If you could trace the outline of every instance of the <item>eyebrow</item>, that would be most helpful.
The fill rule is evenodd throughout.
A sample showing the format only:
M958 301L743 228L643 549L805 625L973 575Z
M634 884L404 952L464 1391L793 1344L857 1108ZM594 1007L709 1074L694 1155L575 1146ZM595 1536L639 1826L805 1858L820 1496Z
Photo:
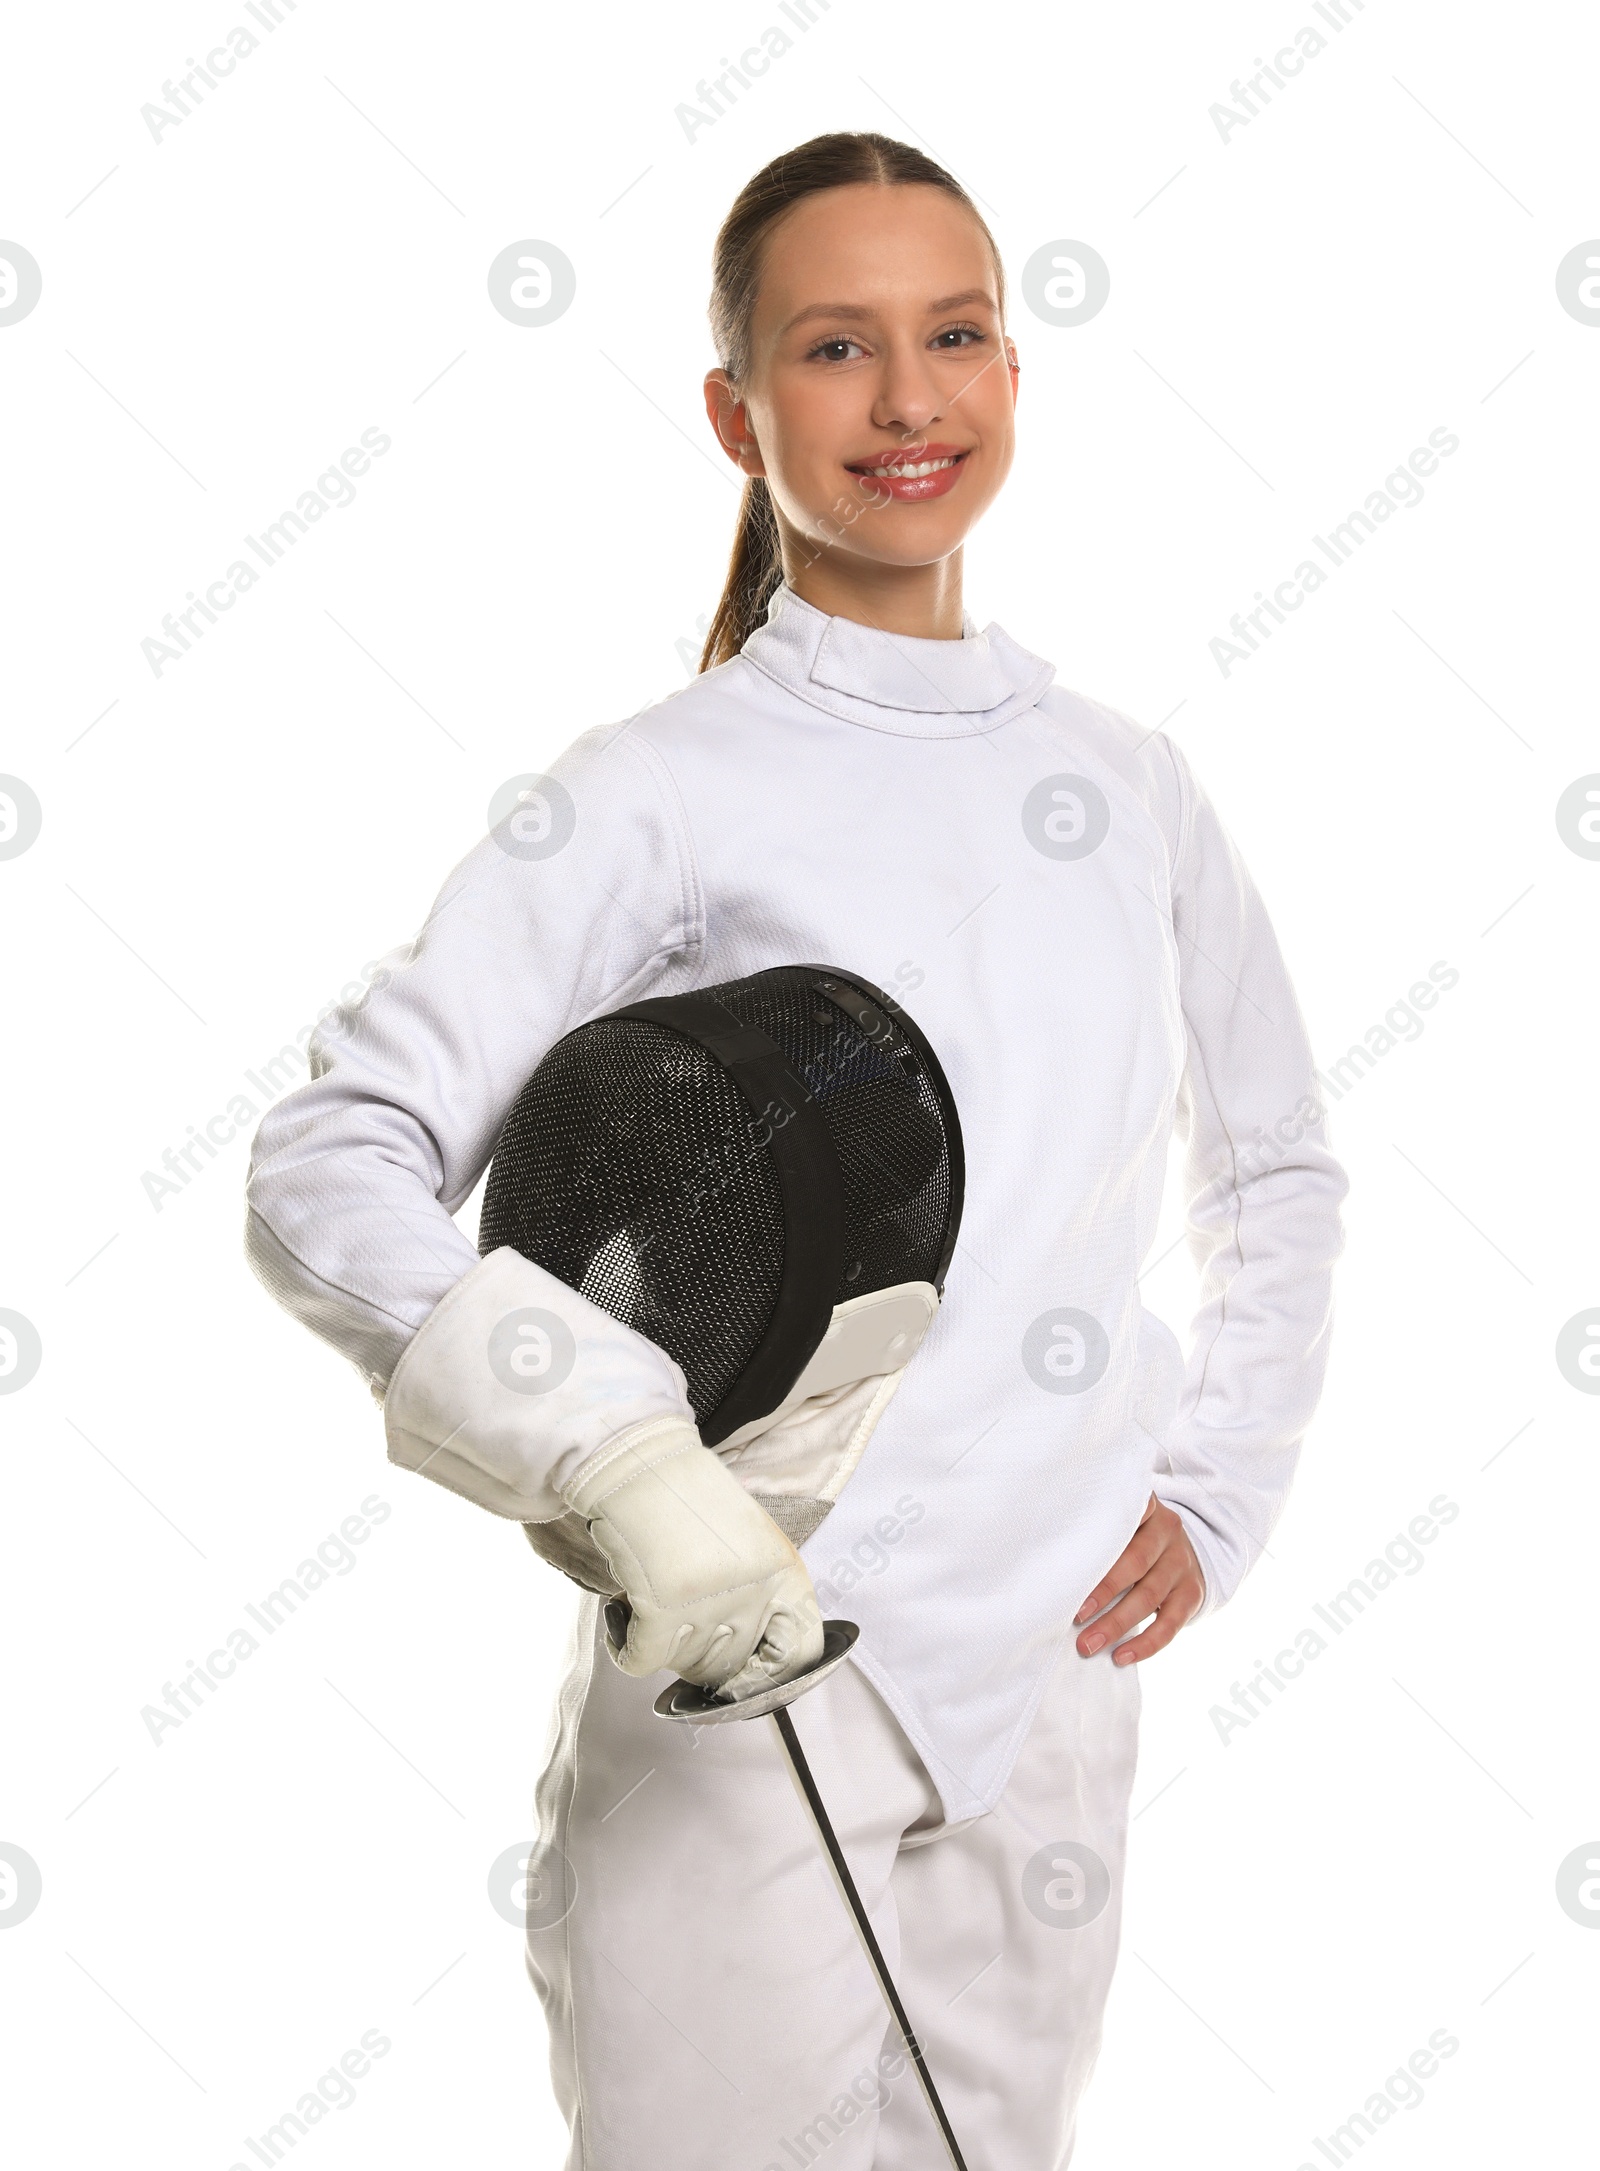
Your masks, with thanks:
M806 306L781 327L778 337L782 337L802 323L814 318L848 319L858 321L875 316L878 312L869 306L844 303L821 303ZM978 303L994 309L996 305L993 295L986 289L974 288L936 299L926 305L926 315L938 315L960 306Z

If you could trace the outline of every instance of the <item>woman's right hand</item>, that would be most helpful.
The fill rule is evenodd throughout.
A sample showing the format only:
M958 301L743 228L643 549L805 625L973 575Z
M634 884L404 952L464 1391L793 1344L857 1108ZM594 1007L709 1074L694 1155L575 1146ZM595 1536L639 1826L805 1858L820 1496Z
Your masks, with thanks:
M625 1642L611 1652L621 1670L637 1677L670 1667L683 1678L735 1698L792 1678L822 1657L823 1635L820 1611L808 1571L792 1543L686 1421L665 1418L630 1430L587 1462L562 1491L570 1506L583 1517L632 1609Z

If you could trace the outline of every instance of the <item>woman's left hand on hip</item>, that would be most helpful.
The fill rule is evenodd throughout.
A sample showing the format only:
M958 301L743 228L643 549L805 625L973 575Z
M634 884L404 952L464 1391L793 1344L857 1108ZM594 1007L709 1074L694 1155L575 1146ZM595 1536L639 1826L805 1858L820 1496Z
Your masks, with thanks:
M1155 1618L1144 1632L1114 1649L1113 1662L1119 1665L1133 1663L1163 1648L1200 1608L1204 1595L1203 1570L1178 1514L1152 1496L1134 1535L1106 1575L1087 1596L1074 1619L1081 1624L1117 1598L1116 1604L1076 1639L1079 1653L1088 1658L1153 1614Z

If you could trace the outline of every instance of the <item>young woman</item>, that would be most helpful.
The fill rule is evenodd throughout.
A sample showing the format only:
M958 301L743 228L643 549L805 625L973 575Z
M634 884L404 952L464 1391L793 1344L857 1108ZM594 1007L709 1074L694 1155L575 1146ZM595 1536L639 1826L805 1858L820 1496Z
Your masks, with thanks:
M484 1415L484 1346L509 1309L572 1295L509 1247L482 1258L450 1217L473 1191L520 1085L564 1031L619 1004L799 961L829 961L902 994L949 1075L965 1135L968 1201L943 1307L836 1506L797 1554L712 1449L681 1439L668 1499L731 1532L746 1569L699 1590L683 1570L678 1626L612 1664L594 1597L586 1597L538 1806L560 1902L530 1911L529 1947L577 2171L761 2171L826 2158L831 2171L905 2171L940 2160L938 2142L768 1726L666 1727L650 1710L666 1666L713 1683L794 1669L806 1654L768 1631L779 1590L860 1622L855 1658L793 1707L796 1724L973 2171L1052 2171L1068 2162L1115 1957L1143 1660L1235 1591L1280 1514L1323 1377L1345 1176L1329 1151L1305 1032L1271 927L1248 873L1174 743L1055 683L1053 666L962 608L962 544L1009 472L1018 377L996 244L964 191L922 153L877 135L838 134L790 151L742 191L717 242L707 415L747 482L731 569L696 681L622 725L588 731L542 784L532 830L495 829L450 875L421 935L259 1127L250 1182L250 1257L272 1292L370 1377L396 1459L530 1526L591 1507L613 1409L536 1401ZM1187 1140L1190 1233L1202 1286L1189 1357L1138 1301L1174 1123ZM682 1540L642 1490L615 1510L641 1590ZM638 1389L666 1423L676 1388Z

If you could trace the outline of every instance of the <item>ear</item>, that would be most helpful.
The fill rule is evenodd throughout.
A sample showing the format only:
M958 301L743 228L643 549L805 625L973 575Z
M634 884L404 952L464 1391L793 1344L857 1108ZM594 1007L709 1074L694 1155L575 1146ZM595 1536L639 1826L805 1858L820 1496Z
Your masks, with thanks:
M1014 343L1009 337L1004 341L1014 402L1019 390L1019 377L1020 367Z
M718 368L707 373L703 384L706 412L722 449L746 475L765 476L765 469L754 436L750 429L746 407L725 370Z

